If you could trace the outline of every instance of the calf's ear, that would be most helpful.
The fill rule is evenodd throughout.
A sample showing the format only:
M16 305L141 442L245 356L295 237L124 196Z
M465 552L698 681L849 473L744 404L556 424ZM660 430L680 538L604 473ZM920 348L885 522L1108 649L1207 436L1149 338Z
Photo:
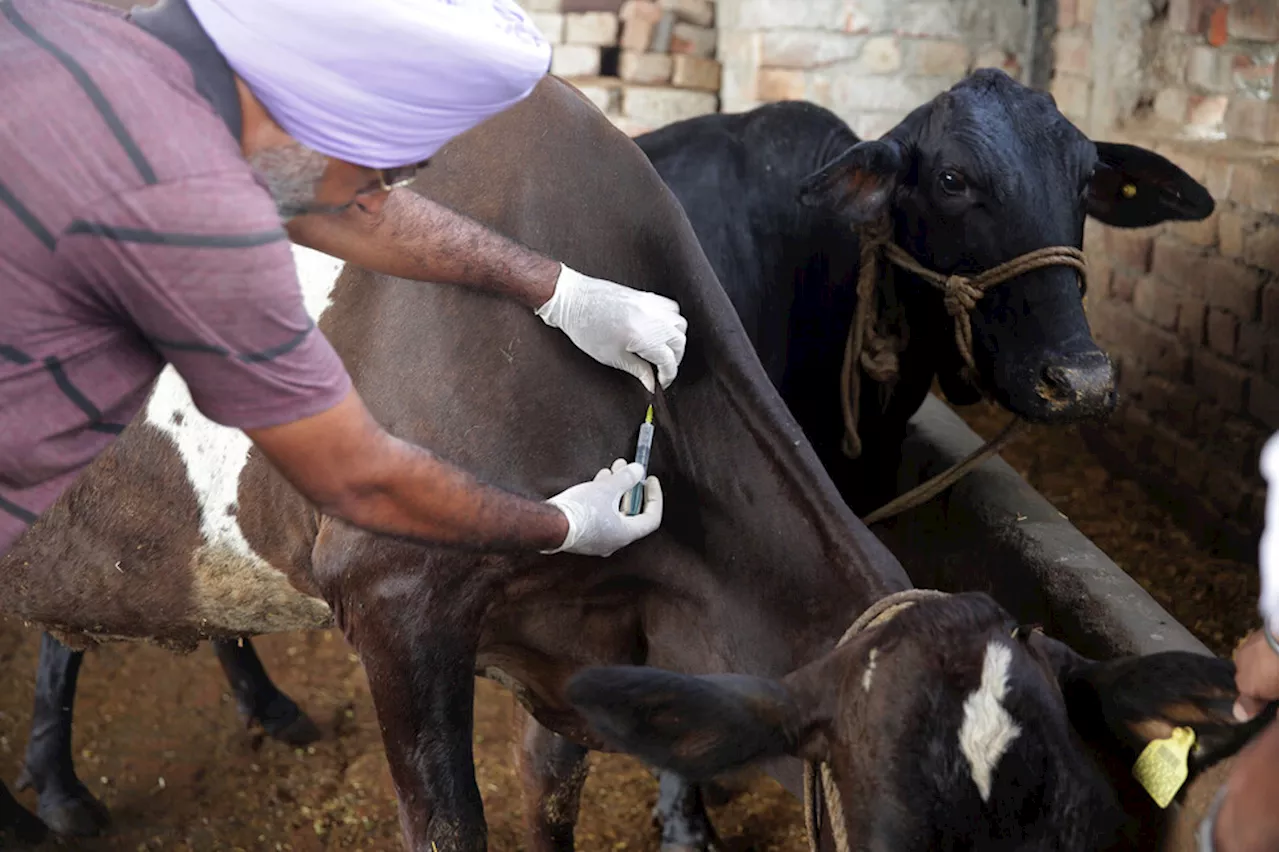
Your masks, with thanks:
M859 142L802 182L798 199L803 205L831 210L852 225L864 224L876 220L888 212L906 165L902 146L894 140L878 140Z
M1098 160L1087 190L1087 212L1097 220L1116 227L1143 227L1170 220L1202 220L1213 212L1215 204L1208 190L1180 168L1165 158L1147 149L1125 144L1097 142Z
M1072 725L1086 739L1108 745L1127 760L1134 760L1151 741L1168 738L1176 727L1188 727L1196 733L1196 742L1188 759L1192 773L1234 754L1275 716L1274 704L1249 723L1238 723L1231 712L1237 695L1234 679L1234 665L1226 660L1188 652L1173 651L1101 662L1086 660L1055 641L1041 638L1044 645L1060 645L1049 657L1057 662L1058 677Z
M800 744L803 716L788 688L778 681L739 675L689 676L653 668L624 666L583 669L571 679L566 690L569 700L606 744L691 781L706 780L754 762L795 752Z

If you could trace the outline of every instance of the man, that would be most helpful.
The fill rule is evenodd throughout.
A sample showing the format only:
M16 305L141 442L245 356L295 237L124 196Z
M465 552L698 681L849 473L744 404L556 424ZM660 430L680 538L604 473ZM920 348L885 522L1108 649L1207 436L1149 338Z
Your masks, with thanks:
M1227 779L1200 831L1201 850L1223 852L1272 852L1280 841L1280 824L1277 801L1280 794L1280 737L1275 719L1240 752ZM1277 632L1280 628L1280 586L1276 572L1280 571L1280 436L1274 434L1263 450L1260 467L1267 484L1265 516L1259 555L1261 581L1259 609L1264 625L1249 635L1233 654L1237 669L1236 683L1240 695L1234 709L1236 718L1243 722L1256 716L1267 704L1280 698L1280 659L1278 655Z
M217 423L242 429L284 475L323 511L370 530L481 548L518 548L606 555L656 529L663 513L659 482L649 478L642 514L624 517L618 500L641 480L640 467L621 462L545 502L527 500L478 482L427 451L392 438L373 421L332 349L305 312L287 239L386 274L473 287L522 302L598 361L636 375L648 388L673 381L684 350L686 324L674 301L580 274L398 187L445 142L526 96L549 67L549 49L524 14L507 0L171 0L129 18L78 0L0 0L0 359L0 553L4 552L136 415L166 361L178 369L201 412Z

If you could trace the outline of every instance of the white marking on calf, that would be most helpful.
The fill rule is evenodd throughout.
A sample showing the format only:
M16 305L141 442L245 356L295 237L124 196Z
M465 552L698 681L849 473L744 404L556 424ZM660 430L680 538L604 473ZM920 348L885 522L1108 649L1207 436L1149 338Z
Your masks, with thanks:
M250 546L238 522L238 486L251 444L244 432L218 425L202 415L193 403L188 387L172 366L167 366L161 374L146 408L146 421L171 438L180 453L198 502L204 548L196 555L195 592L198 605L205 610L211 626L241 632L263 632L323 625L332 619L326 603L300 594ZM328 305L342 261L296 245L293 249L306 310L317 321Z
M959 745L971 768L971 775L984 802L989 798L994 770L1008 747L1020 733L1021 729L1001 703L1007 693L1009 668L1012 660L1012 649L996 639L987 644L979 687L965 700L963 720L959 732Z
M871 687L872 680L876 665L876 658L878 654L878 649L873 647L870 651L868 657L867 665L862 678L862 685L865 692L869 692Z

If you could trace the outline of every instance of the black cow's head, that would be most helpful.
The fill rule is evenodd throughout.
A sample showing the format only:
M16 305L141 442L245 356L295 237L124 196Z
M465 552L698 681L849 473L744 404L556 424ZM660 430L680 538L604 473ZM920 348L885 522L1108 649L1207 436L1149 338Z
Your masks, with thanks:
M1091 141L1059 112L1051 96L1020 85L999 70L981 70L919 108L879 140L859 142L806 181L800 197L807 204L825 206L855 226L891 215L897 242L925 266L943 274L973 275L1033 250L1053 246L1081 247L1086 214L1115 227L1138 227L1173 219L1203 219L1215 206L1205 188L1161 156L1141 148ZM974 355L982 383L1011 411L1035 422L1062 422L1110 413L1115 404L1113 365L1091 338L1074 269L1053 267L1030 272L990 290L973 313ZM963 387L940 373L945 391Z
M1078 729L1098 725L1109 738L1103 744L1126 770L1143 744L1179 725L1190 725L1221 754L1223 742L1243 742L1230 713L1235 689L1230 662L1180 652L1101 664L1085 660L1041 633L1019 628L1000 606L983 594L969 593L920 603L779 681L736 675L691 677L639 666L587 669L570 680L568 697L606 743L697 782L781 754L829 764L841 793L848 836L856 852L931 850L1094 850L1130 844L1114 787L1080 745Z

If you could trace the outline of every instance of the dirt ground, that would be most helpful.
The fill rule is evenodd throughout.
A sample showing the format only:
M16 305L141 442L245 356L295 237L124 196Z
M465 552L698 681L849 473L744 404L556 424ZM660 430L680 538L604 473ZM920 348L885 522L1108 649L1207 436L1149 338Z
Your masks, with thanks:
M48 842L39 849L93 852L263 850L392 852L400 849L393 793L364 674L339 633L268 636L255 642L274 680L301 704L323 730L324 739L306 750L294 750L243 728L214 655L207 649L179 657L152 647L115 645L91 652L82 670L76 715L75 756L81 779L110 807L115 822L105 838ZM1095 463L1073 430L1036 430L1007 449L1004 457L1174 614L1219 653L1228 652L1237 637L1256 622L1257 569L1198 550L1133 483L1110 476ZM578 834L580 850L642 852L659 848L649 817L657 786L644 769L627 758L593 755ZM476 757L493 850L524 849L518 786L510 765L513 704L505 690L481 681L476 702ZM799 804L764 779L745 796L711 812L728 852L800 852L805 848ZM16 777L29 726L38 635L15 624L0 623L0 774L9 784ZM978 410L965 415L980 432L989 434L1004 421L996 412ZM18 798L34 808L30 790Z

